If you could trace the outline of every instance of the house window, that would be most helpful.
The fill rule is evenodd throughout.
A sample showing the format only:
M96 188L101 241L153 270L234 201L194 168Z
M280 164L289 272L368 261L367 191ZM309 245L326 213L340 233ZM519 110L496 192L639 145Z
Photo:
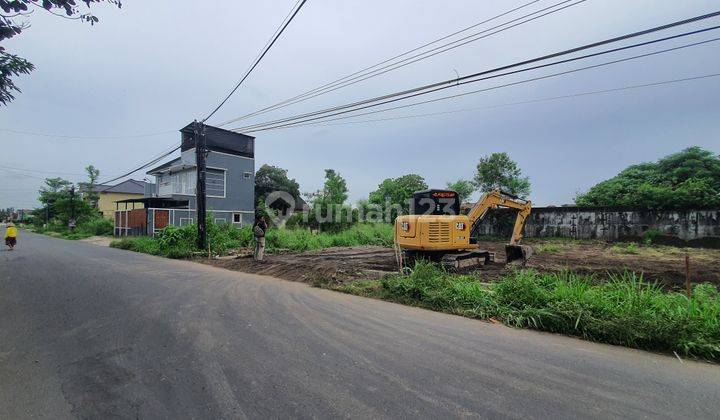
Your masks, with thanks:
M173 191L172 182L172 176L168 174L162 174L158 176L158 194L161 196L167 196L171 195Z
M250 179L252 175L252 172L245 172L244 171L243 176L245 179Z
M193 223L193 218L180 218L179 220L180 226L185 226Z
M242 214L238 213L233 213L233 224L243 225L242 224Z
M209 197L225 198L226 178L226 174L225 170L221 169L214 169L208 168L206 171L206 192Z
M222 224L227 223L227 220L224 218L215 218L214 220L216 224Z
M195 194L196 179L196 175L195 171L187 170L188 171L179 172L172 175L172 179L173 191L174 194L191 195Z

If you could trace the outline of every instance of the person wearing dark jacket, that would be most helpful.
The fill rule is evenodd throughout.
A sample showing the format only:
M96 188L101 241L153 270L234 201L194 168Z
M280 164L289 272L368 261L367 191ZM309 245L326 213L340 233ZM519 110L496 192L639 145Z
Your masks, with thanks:
M254 260L258 261L262 261L264 256L265 244L265 234L268 228L268 224L265 220L264 216L259 216L256 220L253 229L253 233L255 240Z

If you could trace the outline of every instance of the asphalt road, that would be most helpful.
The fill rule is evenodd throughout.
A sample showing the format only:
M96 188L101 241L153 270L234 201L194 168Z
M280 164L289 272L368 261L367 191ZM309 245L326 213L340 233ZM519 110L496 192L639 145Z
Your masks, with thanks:
M311 288L306 285L228 271L183 261L174 261L83 243L49 238L22 232L17 250L0 252L0 419L31 418L427 418L469 417L506 418L717 418L720 411L720 366L586 342L556 335L532 332Z

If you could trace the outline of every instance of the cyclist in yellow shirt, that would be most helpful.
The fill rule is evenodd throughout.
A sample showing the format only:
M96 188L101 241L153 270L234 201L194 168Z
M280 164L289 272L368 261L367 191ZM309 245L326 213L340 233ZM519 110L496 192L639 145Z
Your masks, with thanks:
M7 225L5 235L5 243L9 248L12 251L17 243L17 233L18 235L17 229L13 223L9 222Z

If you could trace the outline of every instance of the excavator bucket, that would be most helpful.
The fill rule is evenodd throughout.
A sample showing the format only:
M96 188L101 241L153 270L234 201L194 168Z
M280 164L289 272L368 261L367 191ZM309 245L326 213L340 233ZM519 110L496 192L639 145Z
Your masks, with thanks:
M532 248L528 246L522 245L512 245L508 244L505 248L506 252L506 263L511 263L517 261L524 265L532 253Z

